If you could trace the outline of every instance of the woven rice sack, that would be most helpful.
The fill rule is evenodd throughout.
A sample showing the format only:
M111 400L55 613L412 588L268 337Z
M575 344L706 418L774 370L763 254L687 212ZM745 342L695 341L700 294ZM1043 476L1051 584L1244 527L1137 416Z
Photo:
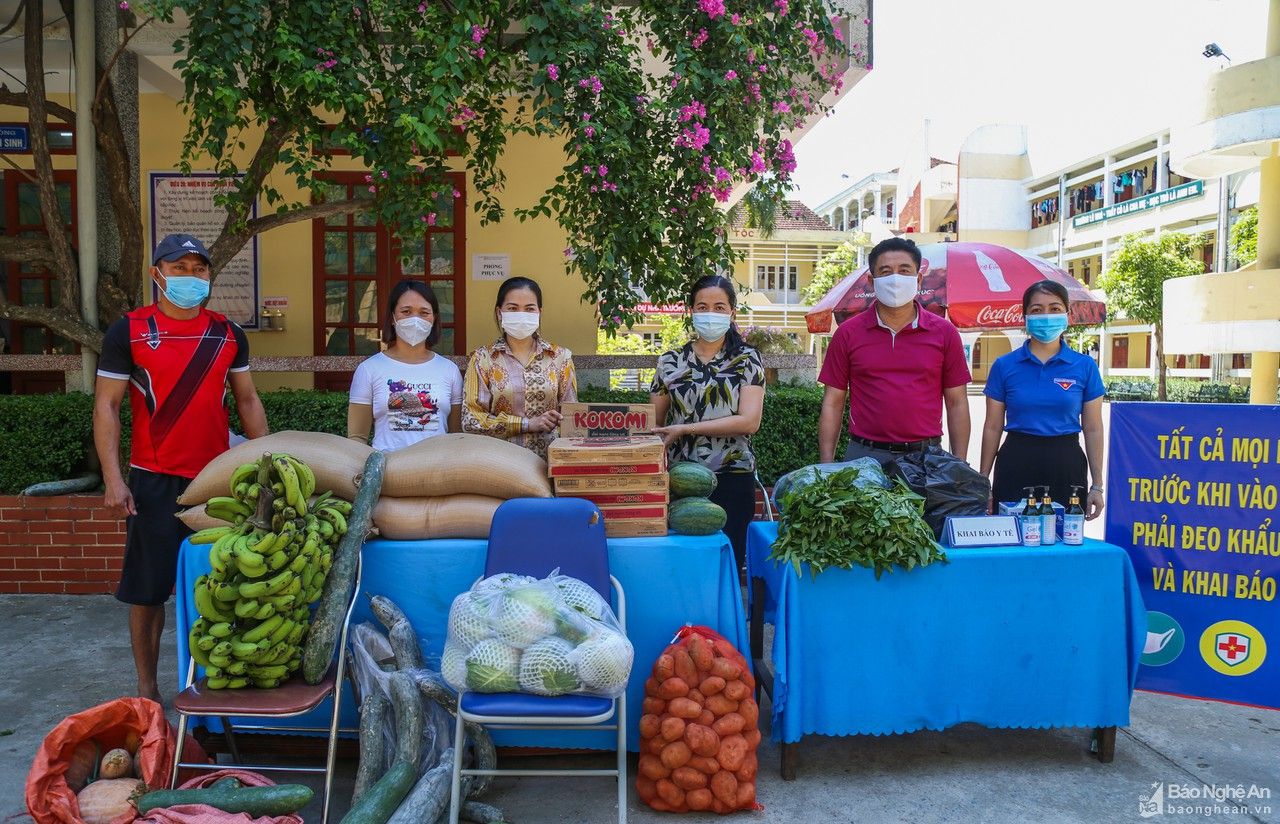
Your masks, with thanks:
M373 512L373 521L383 539L408 540L446 538L487 538L494 513L503 500L475 495L457 495L438 498L380 498Z
M177 518L189 528L195 531L222 526L228 526L228 523L205 513L203 505L197 505L177 513Z
M468 494L504 499L523 497L551 497L552 492L545 461L530 450L501 439L475 434L451 433L430 438L408 447L388 453L382 492L383 497L408 498L429 498Z
M365 461L372 450L369 446L333 434L292 431L282 431L236 445L212 460L192 482L178 500L180 504L190 506L203 503L215 496L229 495L228 483L234 469L241 464L259 459L264 452L289 454L306 463L316 475L318 492L332 490L336 496L349 501L355 499L355 478L363 469Z

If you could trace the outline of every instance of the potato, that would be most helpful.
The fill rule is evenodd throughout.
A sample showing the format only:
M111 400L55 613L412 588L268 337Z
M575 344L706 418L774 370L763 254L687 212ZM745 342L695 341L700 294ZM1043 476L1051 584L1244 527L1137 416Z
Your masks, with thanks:
M705 756L715 756L720 749L721 739L711 728L698 724L691 724L686 727L684 739L692 751L698 755Z
M661 720L660 732L660 736L663 740L668 742L677 740L683 738L686 725L686 721L684 719L672 716L667 716Z
M680 677L676 676L661 682L658 686L657 696L663 699L668 700L675 698L687 696L690 690L688 683Z
M699 704L703 704L705 700L704 696L698 689L690 689L686 696L691 700Z
M726 697L724 693L708 697L703 705L716 716L720 717L739 710L739 702Z
M726 698L735 701L741 701L751 696L751 690L742 680L735 680L733 681L727 681L723 693Z
M685 804L685 792L678 787L668 779L662 779L656 782L656 787L659 798L674 809L681 807Z
M729 642L723 638L712 639L713 647L717 656L740 662L744 661L742 654Z
M699 717L702 712L702 706L684 697L679 697L671 700L668 704L668 711L671 715L685 719L694 719Z
M731 808L736 804L737 790L737 780L731 772L720 771L711 777L710 786L715 799L720 801Z
M686 793L686 803L690 810L699 811L707 810L712 806L713 800L713 795L709 789L694 789Z
M742 716L744 720L746 728L750 729L758 726L759 712L758 704L751 698L747 698L741 701L737 710Z
M712 726L716 733L722 736L730 735L741 732L745 726L745 721L739 713L735 712L731 712L717 719ZM641 729L643 734L644 725L642 717Z
M719 676L709 676L700 683L698 689L703 695L708 697L722 692L727 682Z
M656 797L648 803L651 808L657 811L676 811L659 797ZM655 786L655 794L656 792L656 784Z
M736 800L735 805L741 809L750 809L755 807L756 803L756 789L754 783L745 783L739 782L737 789Z
M755 754L751 754L746 759L740 769L736 771L735 776L740 783L753 783L758 771L758 759Z
M729 805L727 805L718 799L713 798L713 802L712 809L715 813L723 815L733 811L733 808Z
M659 755L666 743L661 737L653 737L655 738L646 739L641 742L641 752L648 753L654 755Z
M681 678L687 683L699 683L700 677L688 652L683 649L678 648L672 652L675 670L675 675Z
M706 672L710 670L714 659L713 647L706 639L695 633L688 638L688 650L695 666L700 672Z
M660 759L663 766L669 771L686 765L692 755L690 746L682 740L678 740L665 745L661 752Z
M642 738L651 738L657 736L660 732L662 720L659 716L651 714L645 714L640 718L639 725L639 733Z
M749 746L754 749L759 745L762 736L760 730L757 728L752 728L744 731L743 735Z
M701 714L697 720L697 723L709 727L713 725L716 717L711 711L704 708Z
M651 802L657 795L656 786L656 782L643 775L637 775L636 780L636 791L639 799L647 804Z
M718 658L714 660L710 673L723 678L726 682L739 679L742 674L742 669L739 665L728 659L724 658Z
M713 775L721 770L719 762L713 757L694 755L690 760L687 765L708 776Z
M642 713L647 714L662 715L666 709L666 701L655 697L647 697L643 700L642 707Z
M666 778L670 775L670 770L664 766L659 758L653 755L645 754L640 756L638 763L638 770L639 774L653 781Z
M686 791L698 789L706 787L708 782L708 776L690 766L682 766L672 771L671 780L675 785Z
M659 656L654 665L653 672L653 677L659 682L664 681L674 676L674 661L670 654L664 653Z
M734 734L721 739L719 749L715 757L727 772L735 772L742 767L749 750L748 742L743 736Z

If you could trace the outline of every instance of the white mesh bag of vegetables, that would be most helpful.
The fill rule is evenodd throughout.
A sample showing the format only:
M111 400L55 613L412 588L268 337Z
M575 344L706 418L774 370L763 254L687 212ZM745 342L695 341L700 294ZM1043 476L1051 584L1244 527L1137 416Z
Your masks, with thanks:
M606 600L590 586L577 579L558 574L558 570L543 580L508 574L486 577L454 600L449 614L447 642L441 666L446 681L456 689L483 692L521 691L540 695L589 694L615 698L625 690L635 652Z

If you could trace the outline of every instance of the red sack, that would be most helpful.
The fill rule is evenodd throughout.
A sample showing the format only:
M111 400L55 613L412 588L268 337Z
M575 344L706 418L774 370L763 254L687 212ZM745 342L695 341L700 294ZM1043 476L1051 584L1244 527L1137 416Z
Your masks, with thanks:
M82 824L76 794L68 784L65 776L78 746L85 742L96 742L100 755L114 748L124 748L137 753L142 773L140 777L150 788L168 787L173 759L176 732L166 720L162 706L149 699L130 697L113 700L65 718L47 735L37 752L26 781L25 794L28 812L37 824ZM207 761L208 757L196 741L188 735L183 750L183 761ZM113 824L126 824L136 818L136 810L133 815L121 816Z
M747 661L728 640L707 627L685 625L654 664L652 676L646 682L642 716L639 721L640 749L636 787L639 799L657 811L711 811L722 814L740 810L764 810L756 800L757 750L761 737L758 727L759 709L753 697L755 681Z
M254 817L246 813L229 813L205 804L183 804L165 808L160 808L149 811L146 816L138 819L136 824L305 824L299 814L289 814L276 817L270 816ZM229 768L210 772L204 772L182 784L180 789L205 788L224 778L233 777L246 787L271 786L276 783L256 772L235 768Z

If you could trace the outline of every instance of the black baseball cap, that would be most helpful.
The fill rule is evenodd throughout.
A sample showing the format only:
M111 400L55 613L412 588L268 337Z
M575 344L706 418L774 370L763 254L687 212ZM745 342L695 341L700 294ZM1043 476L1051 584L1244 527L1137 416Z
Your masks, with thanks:
M206 264L210 263L209 253L203 243L193 235L177 233L168 235L161 240L156 247L153 254L153 265L160 261L173 262L189 254L196 254L202 257Z

